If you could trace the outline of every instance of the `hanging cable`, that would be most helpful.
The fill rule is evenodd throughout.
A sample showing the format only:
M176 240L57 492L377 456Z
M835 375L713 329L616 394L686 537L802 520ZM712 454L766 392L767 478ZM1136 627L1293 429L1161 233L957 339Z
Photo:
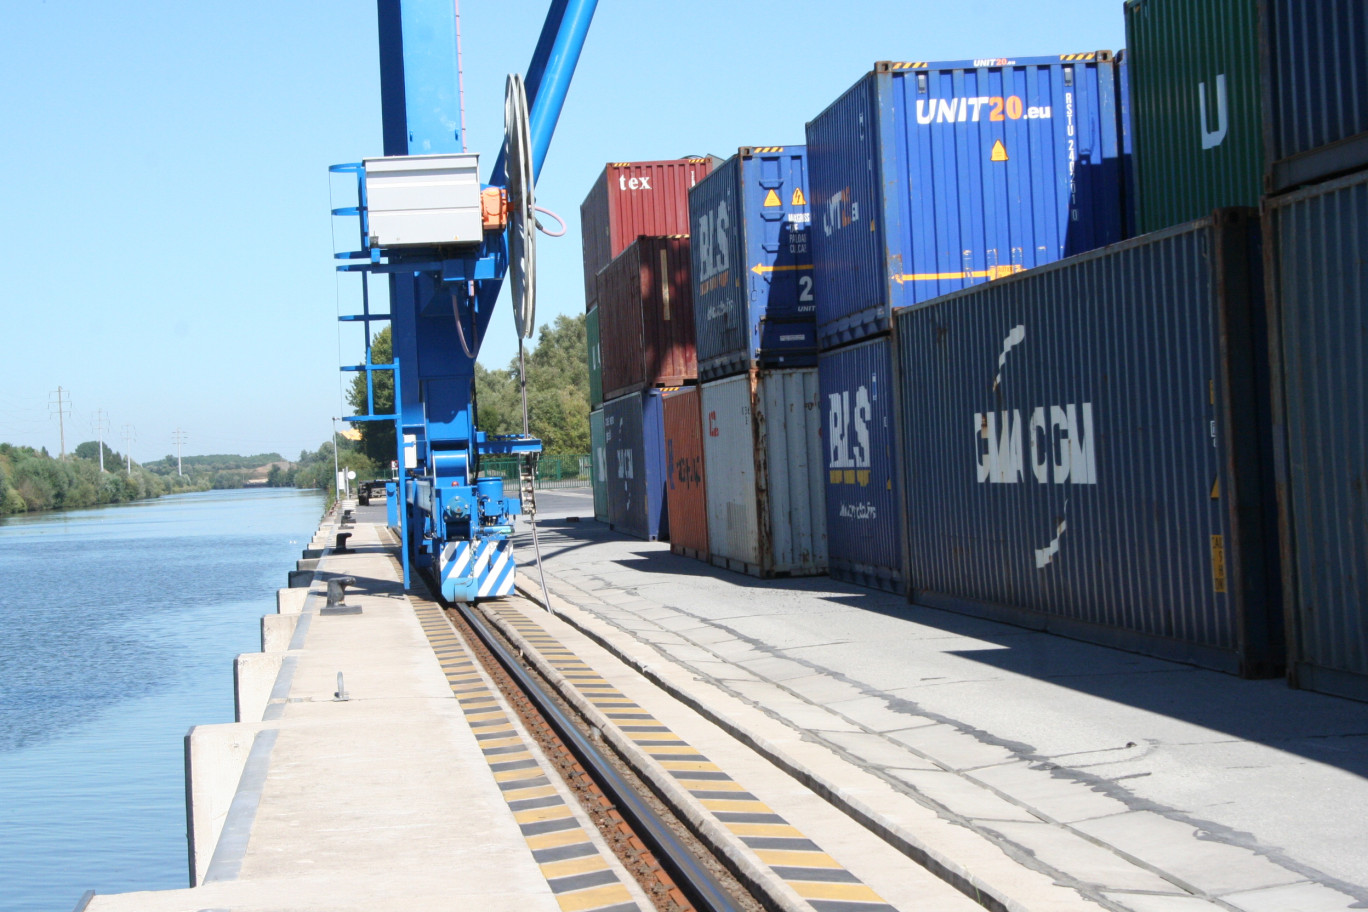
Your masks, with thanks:
M552 211L535 205L534 210L549 216L560 223L560 229L557 233L549 231L541 224L540 220L536 220L536 228L548 236L557 238L566 235L567 227L565 220L556 213Z

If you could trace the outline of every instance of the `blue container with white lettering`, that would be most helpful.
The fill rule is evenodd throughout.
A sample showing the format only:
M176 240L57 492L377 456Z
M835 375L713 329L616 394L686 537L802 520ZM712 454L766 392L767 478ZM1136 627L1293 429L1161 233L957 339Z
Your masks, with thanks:
M818 377L825 458L828 561L831 577L897 593L904 592L902 528L897 449L899 440L895 428L894 383L891 338L884 336L819 355Z
M668 480L664 432L663 389L653 389L640 393L634 393L606 402L603 407L604 440L608 521L612 529L651 541L668 540L668 521L666 486Z
M881 63L807 125L813 226L812 239L819 344L824 350L889 331L893 310L1123 239L1122 188L1115 73L1109 51L1014 60L994 59L940 63Z
M816 365L815 300L809 232L810 220L805 146L744 147L689 191L695 322L699 380L707 381L762 368L810 367Z
M913 601L1250 676L1279 674L1284 658L1274 520L1266 326L1257 212L1232 210L903 310L895 315L910 591Z

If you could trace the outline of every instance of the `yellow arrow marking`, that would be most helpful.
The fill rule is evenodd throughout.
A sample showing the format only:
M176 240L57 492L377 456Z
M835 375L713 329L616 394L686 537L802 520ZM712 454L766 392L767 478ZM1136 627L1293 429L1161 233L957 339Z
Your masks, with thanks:
M760 264L756 264L751 271L759 275L772 272L799 271L805 271L813 269L813 264L798 264L788 265L766 266Z
M807 204L806 200L801 188L796 188L792 196L791 203L792 206L802 206Z
M768 207L781 206L782 204L780 199L775 190L770 189L763 203L763 207Z
M1001 162L1008 161L1008 155L1002 140L997 140L992 148L990 160L994 162Z
M961 272L956 272L894 275L891 279L901 284L908 281L930 281L978 278L996 279L1024 271L1024 267L1019 265L995 266L985 270L977 270Z

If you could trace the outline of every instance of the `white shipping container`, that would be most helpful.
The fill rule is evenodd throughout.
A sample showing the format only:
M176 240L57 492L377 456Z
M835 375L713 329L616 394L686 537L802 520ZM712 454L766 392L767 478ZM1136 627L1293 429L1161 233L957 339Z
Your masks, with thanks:
M709 538L713 564L761 577L825 574L827 567L826 514L817 369L816 368L749 372L702 385Z

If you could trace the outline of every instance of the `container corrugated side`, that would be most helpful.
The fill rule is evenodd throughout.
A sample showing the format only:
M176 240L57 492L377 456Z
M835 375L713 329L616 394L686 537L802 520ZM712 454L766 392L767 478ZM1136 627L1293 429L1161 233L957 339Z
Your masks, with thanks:
M592 461L591 484L595 520L608 523L609 517L607 495L607 463L604 414L602 408L595 408L590 414L591 457Z
M1053 57L950 63L882 63L806 126L813 222L812 238L819 345L829 349L890 330L892 310L1122 239L1122 195L1115 76L1108 52Z
M705 457L710 481L708 501L709 537L714 565L761 577L812 575L826 571L826 519L817 369L755 371L705 383L702 388Z
M1368 166L1368 6L1361 0L1260 0L1265 76L1265 146L1270 165L1267 187L1270 192L1279 192Z
M668 518L665 487L666 473L661 390L650 390L605 402L604 415L607 486L608 521L615 530L651 541L668 539Z
M1368 398L1368 186L1368 171L1269 201L1265 212L1271 319L1275 333L1275 414L1279 427L1278 487L1292 683L1305 688L1368 701L1368 464L1368 425L1363 414Z
M596 306L586 316L587 359L589 374L589 392L591 409L598 409L604 401L603 390L600 326L600 313Z
M678 386L696 379L695 333L690 272L690 247L688 236L639 237L599 273L600 351L603 367L602 380L604 399L612 399L653 386Z
M1267 358L1257 216L1253 210L1222 210L1214 216L899 312L896 319L906 496L910 596L919 603L967 612L1249 676L1277 674L1284 660L1275 566L1265 533L1271 523L1269 418L1259 404L1260 360Z
M1258 11L1252 0L1127 0L1124 6L1127 38L1126 65L1131 97L1131 125L1134 132L1138 230L1142 234L1208 216L1219 207L1258 206L1262 194L1265 165L1262 119L1262 83L1259 66Z
M1123 233L1126 238L1134 237L1137 233L1136 197L1134 159L1134 132L1132 128L1129 53L1124 49L1115 56L1115 70L1117 82L1118 116L1121 147L1121 168Z
M596 179L580 208L581 234L587 310L596 297L595 275L640 235L689 234L688 190L712 170L717 160L709 157L659 161L609 163Z
M812 366L816 363L815 316L805 146L744 147L690 191L695 312L700 380L716 379L761 367L774 368Z
M895 382L891 339L887 335L821 354L818 367L822 427L824 431L826 500L829 572L832 577L897 593L905 593L905 581L898 444L896 429Z
M667 501L671 552L707 561L709 554L708 508L699 387L688 387L666 393L663 400L664 432L667 472Z

